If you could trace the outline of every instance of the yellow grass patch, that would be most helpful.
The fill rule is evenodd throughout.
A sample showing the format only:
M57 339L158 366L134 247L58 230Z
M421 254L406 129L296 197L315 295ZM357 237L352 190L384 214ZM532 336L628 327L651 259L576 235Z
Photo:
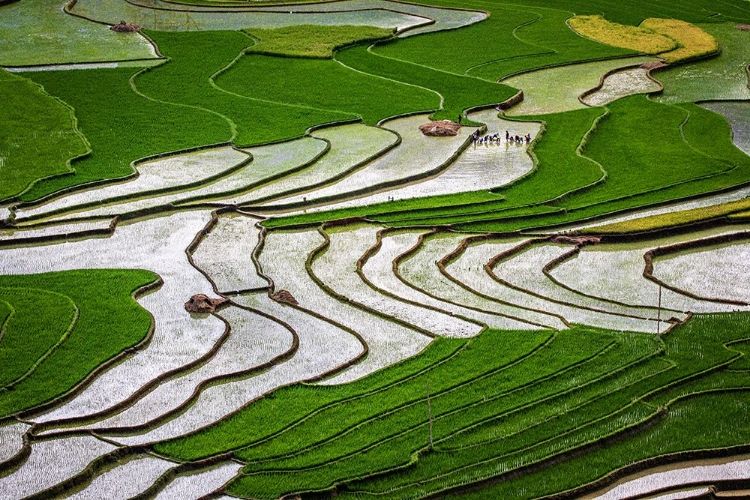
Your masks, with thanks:
M618 24L608 21L598 14L589 16L576 16L568 20L569 25L577 34L601 43L649 54L659 54L666 62L675 62L716 52L719 48L718 43L714 37L697 26L680 20L652 18L644 20L639 27Z
M740 212L732 214L728 217L731 219L750 219L750 211L743 211L745 212Z
M664 35L639 27L623 25L608 21L599 15L587 15L583 16L576 16L568 20L569 27L580 35L598 42L622 48L629 49L647 54L656 54L677 49L678 45L676 41Z
M674 40L679 44L679 48L659 55L668 62L674 62L691 58L710 54L719 50L719 45L717 40L713 36L697 26L681 20L652 18L644 20L640 27L666 36Z
M607 234L619 234L644 232L680 226L704 221L726 216L733 218L750 217L750 198L718 205L657 215L605 225L582 231L586 233Z

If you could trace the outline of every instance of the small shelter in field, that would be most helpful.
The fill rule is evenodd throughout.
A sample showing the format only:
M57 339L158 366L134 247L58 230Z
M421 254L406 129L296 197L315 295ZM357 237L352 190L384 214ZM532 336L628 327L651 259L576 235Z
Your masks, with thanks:
M114 25L110 27L110 30L117 32L122 32L126 33L131 32L138 32L142 29L138 26L124 21L120 21L119 23Z

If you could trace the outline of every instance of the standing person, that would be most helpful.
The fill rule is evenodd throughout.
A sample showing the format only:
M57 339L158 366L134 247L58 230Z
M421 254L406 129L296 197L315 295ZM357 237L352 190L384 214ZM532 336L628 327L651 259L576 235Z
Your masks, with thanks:
M506 142L509 141L510 137L510 135L508 131L506 130L505 136L506 138Z
M458 116L458 120L457 123L460 124L461 124L462 117L460 113Z

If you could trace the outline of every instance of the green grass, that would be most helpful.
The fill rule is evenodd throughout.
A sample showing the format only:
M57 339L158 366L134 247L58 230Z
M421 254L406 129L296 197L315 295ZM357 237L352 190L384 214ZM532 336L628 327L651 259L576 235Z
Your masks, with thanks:
M376 55L415 63L451 73L464 74L472 69L499 58L508 57L538 57L540 49L525 43L513 35L513 30L517 27L537 20L539 15L524 9L492 7L493 15L484 21L456 30L432 33L409 37L395 42L378 44L373 50ZM488 78L493 82L499 78Z
M531 499L574 488L592 481L616 469L644 459L663 454L700 449L720 448L750 441L750 435L747 426L737 425L750 409L750 391L742 391L728 396L724 394L710 394L681 401L673 405L667 418L634 438L622 441L601 449L593 448L581 457L576 457L561 463L548 465L540 472L491 484L472 492L459 492L455 496L463 499L476 500L487 498L506 498Z
M640 195L633 193L607 202L581 207L577 197L561 203L560 207L563 211L545 218L538 218L530 222L516 221L511 224L476 224L474 228L483 227L496 228L500 226L507 228L551 225L579 220L591 217L703 194L726 189L746 183L750 174L750 163L748 157L731 142L732 131L728 123L721 116L692 104L684 104L679 106L689 113L689 119L682 126L681 134L688 145L696 153L690 154L691 163L700 165L703 169L709 162L701 158L701 154L733 167L717 175L656 190L647 190ZM681 170L685 165L677 165Z
M70 159L87 153L87 145L84 138L78 132L72 110L48 95L37 85L26 79L0 69L0 91L5 97L4 111L0 126L0 171L3 181L0 185L0 200L16 196L40 178L71 172Z
M376 54L460 74L466 74L494 82L501 78L523 71L546 66L635 54L631 51L607 46L588 40L577 35L568 28L565 20L573 15L566 10L535 9L477 4L481 9L491 9L491 17L484 21L459 30L411 37L398 42L378 46L373 50ZM464 9L472 6L463 4Z
M466 449L466 438L459 440L459 446L424 454L415 465L401 472L354 483L346 488L360 497L366 492L391 492L382 496L386 498L408 498L412 494L439 491L447 487L497 475L498 471L511 470L589 443L656 415L656 403L648 404L663 391L669 395L671 386L682 381L713 376L709 370L735 359L739 353L724 347L725 343L750 335L747 314L729 314L699 317L665 337L663 358L656 358L642 376L626 377L627 371L616 375L595 387L603 397L577 408L563 400L556 405L557 412L564 408L563 419L545 420L545 405L535 405L530 411L538 423L517 436L510 431L508 421L497 421L493 438ZM574 464L581 469L574 477L544 468L542 472L522 473L520 478L504 480L489 488L481 490L485 498L519 497L528 498L559 492L595 479L609 470L649 456L656 456L669 452L661 439L655 440L653 430L645 430L628 439L589 451L581 457L570 457L561 462ZM724 427L725 436L713 434L714 440L706 440L695 431L669 436L681 444L668 447L685 449L745 444L750 438L746 432L739 432L736 423ZM665 421L668 428L676 429L683 424L680 411L674 410ZM721 396L723 403L732 406L742 400L731 393ZM701 422L716 411L710 406L699 411L696 420ZM589 466L599 455L608 457L599 465L605 465L607 470ZM737 386L733 379L711 385L716 388ZM681 397L704 389L700 385L680 391ZM572 467L555 465L552 469L572 470ZM623 448L631 450L639 449L639 453L623 453ZM535 482L536 486L528 492L524 489ZM689 427L696 430L700 427L691 423ZM577 429L573 432L565 430L570 427ZM493 429L482 429L487 434ZM670 422L680 423L676 428ZM593 419L607 417L597 422Z
M21 199L28 202L62 189L88 182L118 178L129 175L134 171L130 163L146 156L229 140L231 136L230 127L223 119L201 110L154 102L135 93L130 85L130 78L138 71L131 68L28 73L24 75L44 87L49 94L59 98L74 108L81 132L87 137L92 149L92 154L72 163L76 174L42 181L24 193Z
M516 90L504 85L490 82L476 78L458 75L433 69L416 64L386 58L368 50L366 46L356 46L338 51L334 58L347 66L359 71L391 80L432 90L440 94L443 99L442 109L434 114L433 118L456 120L458 115L468 108L499 103L514 95Z
M0 389L0 419L25 410L65 394L101 364L144 339L152 323L151 316L133 300L132 295L136 290L155 281L158 277L151 272L127 270L84 270L31 275L0 276L0 289L4 291L11 289L39 290L39 300L33 304L21 304L22 292L14 296L21 307L42 309L19 317L19 327L36 324L44 318L52 321L46 333L43 328L35 331L39 337L31 341L18 337L32 335L28 330L13 331L13 338L4 339L0 348L11 350L2 354L6 360L16 356L18 365L11 364L16 373L23 368L20 363L35 360L70 322L70 302L60 302L60 296L67 297L78 309L79 315L69 336L25 378L14 385L12 390ZM43 309L48 306L53 311L60 312L54 322ZM8 294L2 296L7 301Z
M746 371L750 370L750 341L746 341L731 345L732 348L743 353L743 357L737 360L731 364L728 368L731 370L741 370Z
M18 66L61 63L114 61L138 59L155 57L148 41L138 34L116 33L109 30L108 26L91 23L85 20L67 14L61 9L62 3L57 0L24 0L0 7L0 46L4 47L0 55L0 65Z
M635 96L619 100L608 106L610 114L600 122L589 138L583 152L586 157L602 165L606 173L606 179L594 187L571 194L554 205L565 212L551 217L556 223L562 220L571 221L586 217L712 191L740 183L740 179L745 178L750 167L749 159L730 152L739 153L724 134L728 127L723 119L695 108L669 107L652 102L644 96ZM481 214L473 218L452 219L467 223L465 227L474 229L491 227L495 229L512 230L516 228L544 225L544 220L502 222L495 214ZM711 140L700 139L712 129ZM475 223L480 219L495 220L491 223ZM562 149L557 149L557 156L564 154ZM540 160L545 157L538 153ZM548 192L546 187L540 192Z
M611 118L602 122L587 144L586 155L604 166L608 176L607 181L601 187L579 195L564 205L569 208L576 208L626 196L630 196L709 175L720 173L732 168L733 164L723 158L716 149L708 147L703 141L696 142L696 148L692 147L692 141L683 140L681 125L686 119L700 120L701 116L691 116L684 108L664 106L651 101L645 96L634 96L613 102L608 107L612 114ZM717 143L721 146L717 134L713 134Z
M7 326L7 322L13 313L13 309L11 305L7 302L0 300L0 340L1 340Z
M6 387L13 382L33 370L33 366L59 343L65 340L77 321L78 311L73 301L67 295L41 290L18 288L2 288L0 292L0 299L11 306L13 313L3 330L0 340L0 365L4 367L0 377L0 387Z
M324 487L349 468L347 474L368 469L362 462L377 463L377 468L391 467L409 459L409 447L422 447L426 441L424 397L425 383L429 381L437 426L460 426L492 416L503 407L551 395L562 386L568 387L586 377L592 378L612 369L612 363L627 358L631 348L620 346L611 351L613 338L597 332L582 329L575 332L563 332L553 341L549 333L511 332L488 332L474 340L468 341L464 347L441 363L433 363L429 369L420 363L418 372L407 378L401 369L389 385L373 384L373 378L387 377L392 369L387 369L361 381L338 388L317 388L277 391L273 400L253 405L231 419L237 421L241 414L244 427L237 422L234 429L256 429L250 433L258 436L257 429L264 429L269 436L235 452L236 456L255 464L245 470L252 475L232 489L233 493L247 494L250 487L256 496L261 483L273 488L263 492L263 497L295 489L289 485L304 480ZM156 446L158 452L196 450L197 442L211 443L212 451L218 451L214 443L226 434L226 423L188 439ZM316 412L305 411L309 416L282 432L278 432L276 423L268 430L261 423L276 415L287 415L279 410L292 403L302 408L319 408L322 402L328 405ZM657 347L649 336L635 336L630 341L637 358ZM316 466L307 472L294 472L294 480L287 474L255 474L261 470ZM246 438L226 436L224 445L235 449ZM559 375L551 385L535 384L535 380L554 374ZM326 396L331 392L340 392L339 403L331 404ZM367 446L369 442L378 448L363 455L356 451ZM447 340L441 339L422 356L429 356ZM589 371L579 368L563 375L564 370L583 362ZM494 348L499 342L506 346L501 352ZM324 467L333 456L341 460ZM368 430L366 437L356 429ZM351 394L361 395L357 399L351 400ZM409 435L395 436L405 431ZM601 355L600 363L593 362Z
M232 140L241 145L283 140L302 135L307 128L317 124L356 118L350 114L323 111L250 99L224 92L212 85L211 76L231 63L253 40L238 32L203 32L199 33L151 33L164 52L174 59L165 65L142 72L131 69L105 69L68 72L28 73L29 78L44 86L48 93L60 98L74 108L81 130L90 142L93 151L91 155L73 163L76 174L40 182L20 197L25 201L33 200L63 188L103 179L115 179L132 173L131 162L150 155ZM193 64L196 59L204 59L204 64ZM131 85L131 77L136 90L144 95L137 94ZM210 54L211 60L205 61L204 54Z
M229 71L217 79L218 86L232 93L265 100L274 100L295 105L303 109L319 108L318 113L328 112L331 117L328 121L350 119L361 116L365 123L373 125L386 118L415 111L430 111L439 107L440 101L438 96L427 90L401 84L353 71L331 60L311 59L293 59L262 55L249 55L244 57ZM269 117L279 122L275 129L289 127L288 122L282 122L283 115L278 111Z
M578 327L556 334L489 331L470 341L440 339L420 356L356 382L338 387L316 387L297 385L279 390L219 423L190 436L156 444L155 451L182 460L195 460L234 449L234 456L247 464L242 475L229 486L228 493L245 498L274 498L286 493L325 490L339 484L339 496L398 498L419 497L461 484L470 483L574 450L655 418L658 406L708 388L736 387L742 382L729 372L720 378L712 374L743 356L737 340L750 338L750 317L746 313L700 315L662 338ZM643 457L663 454L659 445L641 437L651 430L643 429L632 438L641 442ZM568 488L569 478L544 475L544 492L553 493ZM435 448L430 451L425 389L429 381ZM711 447L748 442L736 429L731 437L713 442ZM594 479L607 471L597 468L578 475L574 486ZM703 446L702 436L683 436L684 446ZM613 450L605 464L624 464ZM722 400L730 406L738 401L730 392ZM580 461L575 455L563 459L563 463ZM617 442L603 447L607 451L621 446ZM526 473L513 482L525 482Z
M535 346L526 342L504 356L489 358L487 342L495 342L503 338L500 332L473 343L472 348L441 366L434 366L425 374L377 396L384 404L374 405L372 397L333 407L274 439L237 451L237 456L256 465L246 468L247 473L266 469L306 467L326 463L326 457L344 455L350 450L380 441L399 428L398 422L411 423L416 427L424 424L425 380L430 381L431 402L436 408L435 418L444 423L440 417L451 405L460 406L472 402L478 393L490 395L492 390L500 391L501 387L493 386L513 378L511 374L520 370L509 365L522 350L522 346L528 351ZM363 437L357 428L368 428L368 437ZM451 373L453 377L440 377ZM290 443L299 443L291 448ZM555 370L552 365L547 370Z
M594 363L610 354L606 340L581 342L579 336L562 334L549 348L541 350L526 362L514 365L506 358L476 366L473 372L465 370L443 384L434 380L443 372L438 370L429 375L436 447L440 447L457 431L495 419L500 415L513 413L526 404L539 401L571 386L589 377L593 379L604 371L611 370L617 356L611 356L595 369L567 373L563 371L578 363ZM245 496L264 496L298 488L312 489L325 488L347 477L355 477L408 464L413 453L428 445L428 425L424 396L420 398L415 386L414 401L393 409L383 414L376 414L359 424L368 431L366 437L356 429L351 432L332 432L328 440L308 450L301 446L295 455L257 462L257 456L236 455L251 462L243 471L248 475L238 481L230 490ZM460 365L446 366L444 371L452 375L458 366L471 365L471 359L462 359ZM555 383L536 384L536 380L553 378ZM556 348L569 352L567 357L561 358ZM361 419L368 417L367 413L360 410L357 415ZM518 425L528 426L528 419ZM621 359L625 352L618 352Z
M249 29L243 30L252 37L258 39L258 43L248 49L248 53L256 53L294 57L306 57L330 59L336 49L355 43L370 42L391 37L394 33L389 29L363 26L325 26L303 25L272 29Z
M149 32L150 36L157 42L164 54L172 59L169 63L139 76L135 82L138 89L146 95L157 100L208 110L216 116L222 117L231 127L232 135L224 140L231 139L235 144L243 146L283 140L303 135L308 128L314 125L354 119L355 115L319 109L307 106L286 106L283 97L273 96L266 101L261 98L269 96L239 95L224 91L221 87L224 78L217 76L218 86L212 82L215 75L232 64L254 41L240 32ZM285 66L292 59L280 59ZM283 68L275 67L271 76ZM231 74L236 70L232 68L227 74ZM199 59L202 64L195 64Z
M132 69L105 69L62 72L26 73L27 77L44 86L45 90L73 107L81 130L91 144L93 154L73 163L75 174L40 182L20 197L25 201L34 200L61 189L87 182L119 178L133 173L131 162L150 155L232 140L242 145L282 140L302 135L308 127L322 123L352 119L354 115L286 105L245 98L225 92L212 85L211 76L231 63L253 40L239 32L203 32L199 33L150 33L172 60L164 65L142 72ZM194 60L203 60L202 64L194 64Z

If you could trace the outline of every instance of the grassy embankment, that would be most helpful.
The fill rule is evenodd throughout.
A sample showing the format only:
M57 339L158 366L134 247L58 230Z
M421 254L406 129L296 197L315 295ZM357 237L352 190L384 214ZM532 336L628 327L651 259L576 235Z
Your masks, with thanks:
M129 80L138 71L131 68L119 69L103 69L62 72L41 72L24 74L30 79L44 86L45 90L73 107L81 130L91 144L92 154L72 163L76 174L41 181L20 198L25 201L31 201L59 190L84 183L123 177L134 173L130 163L147 156L229 140L232 132L224 120L199 109L175 106L146 99L134 92Z
M679 404L673 409L674 398L683 397L701 389L680 390L683 382L711 377L713 370L721 370L742 354L732 347L724 347L727 343L748 337L748 316L742 314L702 315L662 338L664 351L659 360L666 363L631 385L622 384L620 389L611 389L607 398L616 398L632 413L623 421L598 421L599 437L580 439L574 434L552 434L564 444L544 458L562 455L561 465L533 469L505 478L494 488L482 491L486 497L516 496L513 492L525 492L521 497L528 498L559 492L591 481L612 470L644 458L662 455L671 451L663 447L664 441L653 439L662 425L675 431L683 422L680 418ZM352 485L351 490L383 492L399 486L401 496L422 490L437 491L456 484L464 484L502 474L530 463L521 456L511 454L502 461L495 458L488 441L481 445L427 455L425 461L403 472ZM746 444L750 437L746 429L738 429L735 424L718 427L713 440L706 440L696 432L677 432L681 437L671 443L670 448L688 450ZM624 435L622 440L607 442L606 438L647 420L658 422L655 427L641 429L632 436ZM729 391L717 397L728 407L746 405L746 399ZM694 414L695 420L686 427L693 430L715 411L715 407L705 407ZM592 445L583 456L565 455L567 450ZM670 411L662 421L656 419L657 412L666 409ZM559 469L571 470L578 467L575 474L560 474ZM505 432L500 428L495 438L502 442ZM522 442L532 452L536 443ZM623 453L622 447L638 452ZM723 390L720 383L711 390ZM549 423L543 422L539 426L546 427Z
M194 434L156 445L156 451L184 460L195 460L234 449L234 456L246 462L243 476L230 485L229 492L242 497L273 498L288 492L322 490L344 482L340 495L375 493L388 499L418 496L491 477L557 456L565 458L561 464L580 463L581 458L567 453L656 418L660 406L698 390L699 386L680 386L681 381L705 379L740 357L740 352L724 345L749 336L747 314L699 316L660 339L645 334L624 334L579 327L565 333L488 332L471 341L440 339L421 355L354 383L338 387L291 386L280 390L215 425ZM618 443L614 441L593 455L597 467L579 472L574 480L541 471L528 473L548 494L584 483L630 461L627 455L614 459ZM733 426L727 426L710 447L743 444L750 438ZM662 455L659 443L642 438L652 431L644 427L634 435L641 447L637 457ZM704 437L690 434L681 438L682 449L707 447ZM425 384L430 386L434 447L430 449ZM732 392L721 396L728 407L742 402ZM712 391L733 382L728 378L713 382ZM672 428L672 413L660 424ZM514 482L530 483L523 472ZM601 453L609 458L598 463Z
M547 66L630 55L636 55L634 51L604 45L578 36L567 27L566 21L573 13L562 10L538 9L490 6L491 17L484 21L458 30L415 36L393 43L377 45L372 52L378 55L410 62L458 74L464 74L494 82L501 78L524 71ZM488 9L487 5L482 4L481 9Z
M19 195L38 179L71 172L70 162L74 158L87 154L87 143L78 130L72 110L50 96L42 89L29 80L0 69L0 88L5 98L3 118L0 122L0 171L3 181L0 185L0 201Z
M0 363L3 367L3 371L0 375L0 387L6 388L32 369L35 363L46 354L51 352L57 344L66 338L74 326L79 312L74 303L68 296L47 291L31 289L0 289L0 298L11 308L12 314L1 330L3 334L0 338Z
M152 324L152 317L131 298L137 290L156 281L158 277L151 272L126 270L86 270L30 275L0 276L0 291L2 300L14 306L16 312L5 325L5 331L0 344L0 356L3 360L3 385L0 389L0 419L31 408L66 393L100 365L144 340Z
M139 76L135 83L138 89L151 98L207 110L224 119L232 128L231 141L240 146L278 141L301 136L310 127L318 124L356 119L355 114L305 105L288 105L282 96L249 93L244 96L227 90L223 85L223 80L236 71L236 65L245 59L244 50L253 45L254 41L248 36L240 32L202 32L198 33L152 32L150 34L172 61L168 64ZM283 58L276 60L282 67L274 67L271 73L275 75L294 59ZM194 64L198 60L203 60L204 64ZM284 82L291 87L298 88L289 82ZM255 82L243 82L252 86Z
M738 390L733 392L731 398L721 392L704 394L679 401L671 405L667 418L634 437L600 449L593 448L582 456L546 467L544 473L535 473L494 483L489 483L474 491L457 491L456 496L462 499L475 500L490 498L512 497L522 499L538 498L549 493L565 491L593 481L622 467L663 454L729 447L750 442L748 427L736 424L744 419L750 408L750 390Z
M247 50L249 57L241 59L227 72L217 79L218 86L236 94L267 100L279 101L299 106L314 106L319 108L357 114L367 123L374 124L383 119L410 112L439 110L443 98L443 108L434 114L434 118L455 120L467 108L477 105L498 103L513 95L515 91L505 86L398 61L380 58L370 53L365 45L342 48L335 55L336 61L310 60L309 57L328 57L335 48L348 45L353 41L371 40L385 37L382 31L360 30L360 35L351 27L331 28L296 27L282 30L247 30L251 35L260 39L260 44ZM333 43L320 46L319 36L330 31ZM281 57L297 56L304 59L285 59ZM336 93L329 92L332 86L338 89Z
M67 72L28 73L27 77L44 86L47 91L74 107L81 129L91 144L92 154L72 164L76 174L43 181L22 196L23 201L30 201L58 190L87 182L123 177L132 173L131 162L147 156L209 144L233 140L238 144L275 141L302 135L308 127L321 123L357 118L350 114L317 110L249 99L225 92L215 87L211 79L214 74L232 63L254 40L239 32L204 32L200 33L150 33L171 60L162 66L148 70L120 69L104 69Z
M272 30L267 32L251 31L253 35L264 36L273 35L267 43L261 39L256 52L254 46L228 70L216 79L217 86L239 99L254 103L260 107L267 106L269 101L287 104L291 110L318 110L331 116L325 120L318 119L319 123L348 120L361 117L365 123L374 124L385 118L416 111L429 111L440 107L439 97L429 90L401 84L351 70L328 58L312 58L309 53L324 53L332 50L331 46L318 48L313 36L307 42L298 44L298 53L304 52L306 56L291 58L289 52L295 45L296 29L289 29L282 33ZM287 121L278 125L283 129L295 124L287 112ZM299 36L310 36L321 31L302 29Z

